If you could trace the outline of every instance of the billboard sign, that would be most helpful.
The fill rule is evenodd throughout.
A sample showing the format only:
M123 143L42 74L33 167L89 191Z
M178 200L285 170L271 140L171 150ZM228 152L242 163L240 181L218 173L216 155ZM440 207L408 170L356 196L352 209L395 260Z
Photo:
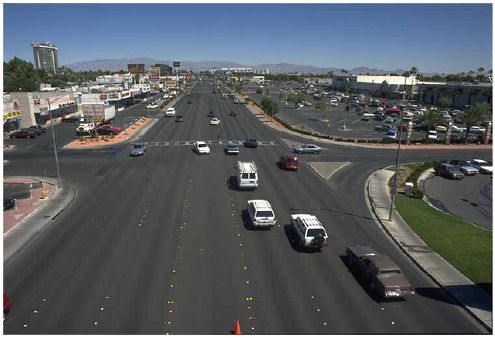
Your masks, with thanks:
M132 74L137 74L144 73L145 71L145 65L143 64L128 64L128 72Z
M174 67L180 67L180 62L178 61L174 61L173 64Z
M99 120L104 118L105 106L104 104L83 104L82 107L83 113L82 115L86 118L90 119L91 120Z

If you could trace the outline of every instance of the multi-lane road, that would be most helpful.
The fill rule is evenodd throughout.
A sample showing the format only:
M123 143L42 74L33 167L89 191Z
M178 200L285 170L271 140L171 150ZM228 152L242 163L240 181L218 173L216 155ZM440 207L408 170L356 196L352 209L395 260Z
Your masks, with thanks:
M279 154L290 151L280 138L292 138L265 126L244 107L211 92L210 85L198 84L192 91L192 105L181 99L175 106L177 113L184 116L184 122L176 123L174 118L162 117L142 139L152 144L144 158L129 158L127 145L94 151L60 151L61 171L65 183L76 186L77 196L73 203L40 234L4 264L4 286L14 305L4 325L5 333L38 334L142 333L147 334L228 334L239 319L243 333L270 334L420 333L481 333L485 330L406 258L380 229L366 205L365 181L373 171L393 163L396 151L329 145L318 155L302 155L303 167L297 172L285 172L276 167ZM392 257L415 286L418 294L398 302L376 302L348 270L343 259L346 245L366 244ZM298 252L291 242L289 214L308 210L324 222L330 237L330 245L315 253ZM40 149L19 146L17 150L5 152L4 175L55 175L53 158L48 146ZM246 202L254 198L270 200L280 224L268 231L251 231L244 224ZM259 170L260 186L256 191L229 190L228 182L237 159L254 160ZM212 154L202 156L195 154L187 141L241 140L255 138L264 143L256 149L242 148L238 156L225 156L222 145L211 145ZM352 162L324 182L305 164L309 161ZM402 154L403 162L438 158L439 151L409 151ZM491 152L469 152L451 151L451 158L491 157ZM210 126L206 114L213 109L222 122L217 126ZM57 127L57 133L64 133L68 126ZM228 117L229 110L237 111L237 117Z

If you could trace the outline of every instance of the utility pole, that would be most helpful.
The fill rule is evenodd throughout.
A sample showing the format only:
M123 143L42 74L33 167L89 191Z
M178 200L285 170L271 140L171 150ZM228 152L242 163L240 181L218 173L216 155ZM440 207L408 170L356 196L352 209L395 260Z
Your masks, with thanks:
M388 222L392 220L392 214L395 200L397 192L397 181L399 174L400 149L401 145L402 126L403 124L403 111L401 107L401 117L399 129L399 139L396 157L395 173L393 186L392 189L391 203L390 205Z
M48 97L47 101L48 105L49 113L51 124L52 139L54 150L55 160L56 164L57 176L58 180L57 187L59 188L61 187L61 183L59 166L57 150L56 143L55 135L54 131L54 127L51 109L50 99Z

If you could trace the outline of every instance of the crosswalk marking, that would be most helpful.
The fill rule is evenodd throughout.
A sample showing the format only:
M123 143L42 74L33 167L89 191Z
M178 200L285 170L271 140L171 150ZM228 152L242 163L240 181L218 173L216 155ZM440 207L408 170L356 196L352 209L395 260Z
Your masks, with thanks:
M147 146L152 147L175 146L192 146L195 141L191 140L186 141L160 141L162 142L154 141L150 141L146 142ZM227 144L228 140L211 140L207 140L206 143L211 146L219 145L223 145ZM258 146L277 146L279 143L276 141L271 141L263 140L258 142ZM241 146L244 144L244 140L229 140L233 143Z

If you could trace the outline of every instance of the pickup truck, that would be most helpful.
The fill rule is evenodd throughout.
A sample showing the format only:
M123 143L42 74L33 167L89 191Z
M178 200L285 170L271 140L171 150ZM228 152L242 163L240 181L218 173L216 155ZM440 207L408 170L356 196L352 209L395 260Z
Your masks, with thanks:
M356 269L361 277L372 293L381 298L389 299L394 298L401 298L415 293L414 289L406 277L402 273L398 265L391 260L388 256L382 254L378 254L375 250L369 247L356 245L358 246L347 247L346 251L348 262L351 268Z

